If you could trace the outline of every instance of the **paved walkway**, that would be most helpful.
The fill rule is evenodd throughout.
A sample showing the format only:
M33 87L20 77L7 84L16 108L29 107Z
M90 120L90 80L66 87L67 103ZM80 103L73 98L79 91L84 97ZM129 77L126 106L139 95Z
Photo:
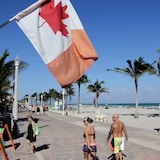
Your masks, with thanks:
M6 148L8 154L9 160L55 160L68 160L66 159L75 160L83 160L83 151L82 153L83 137L82 138L84 126L83 125L82 118L75 117L71 116L63 116L57 113L49 112L45 115L41 114L42 115L35 115L34 118L38 118L38 123L41 130L41 134L37 138L37 143L36 141L37 148L37 152L33 154L29 154L29 147L25 139L28 123L26 118L29 112L21 111L19 114L19 118L18 124L20 132L20 137L14 140L14 144L19 144L15 152L10 145L10 141L6 142L6 146L10 146ZM129 141L125 145L125 152L126 156L125 160L144 160L148 159L153 160L158 160L160 156L160 135L154 131L144 130L133 128L127 127L129 137ZM109 130L110 124L101 122L93 122L96 130L96 138L98 150L97 154L100 160L105 160L112 154L109 149L108 144L106 144L106 134Z

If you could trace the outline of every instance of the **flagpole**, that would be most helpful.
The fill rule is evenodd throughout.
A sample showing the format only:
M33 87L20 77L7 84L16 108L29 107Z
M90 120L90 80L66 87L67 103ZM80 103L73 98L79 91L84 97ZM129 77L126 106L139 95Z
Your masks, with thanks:
M9 20L0 25L0 28L2 28L11 22L13 21Z
M62 99L63 97L62 102L63 107L62 116L64 116L65 115L64 110L65 106L64 108L64 100L65 92L65 88L62 88Z
M0 28L2 28L11 22L15 20L18 20L29 14L35 10L43 3L48 0L40 0L36 2L27 8L23 10L17 14L13 17L8 20L2 24L1 23Z

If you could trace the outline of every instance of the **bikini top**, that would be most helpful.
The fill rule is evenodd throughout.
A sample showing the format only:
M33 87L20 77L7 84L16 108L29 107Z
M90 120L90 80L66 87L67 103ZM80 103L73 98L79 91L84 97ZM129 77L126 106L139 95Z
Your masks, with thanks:
M95 138L95 133L91 134L88 134L88 136L93 136L94 140ZM84 138L86 138L85 133L83 135Z

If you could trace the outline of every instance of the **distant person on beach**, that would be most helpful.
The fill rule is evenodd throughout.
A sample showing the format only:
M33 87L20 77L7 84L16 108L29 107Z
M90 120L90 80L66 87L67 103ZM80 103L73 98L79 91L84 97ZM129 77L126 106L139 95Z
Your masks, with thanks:
M32 105L32 114L36 113L35 112L35 107L36 106Z
M45 104L43 107L43 110L44 116L47 110L47 106Z
M114 151L116 159L117 160L122 160L122 153L120 147L122 143L122 138L124 133L126 141L128 141L128 137L127 132L125 125L122 121L119 121L119 116L116 114L114 114L112 118L113 119L113 123L111 125L110 130L108 134L107 141L108 142L110 143L112 141L112 137L114 141Z
M32 116L28 116L28 120L29 124L28 125L27 135L26 140L27 138L27 143L29 144L31 148L31 152L29 153L34 153L36 150L35 144L36 140L35 129L36 131L35 123Z
M84 144L83 148L84 156L84 160L89 160L89 153L93 159L94 160L96 156L97 149L95 137L95 130L93 126L91 126L91 124L93 121L91 118L87 117L83 120L85 126L86 126L84 130L84 136L83 134L84 140Z
M40 111L40 107L38 105L37 107L37 115L39 115Z
M31 114L32 108L32 106L30 104L28 108L29 108L29 114Z

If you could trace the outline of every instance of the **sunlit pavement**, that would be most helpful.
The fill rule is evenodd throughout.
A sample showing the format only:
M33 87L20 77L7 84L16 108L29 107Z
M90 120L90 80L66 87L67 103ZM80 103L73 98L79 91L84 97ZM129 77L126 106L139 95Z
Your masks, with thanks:
M28 152L30 152L29 147L25 140L28 123L27 119L28 111L22 110L19 113L19 118L18 125L20 133L20 137L14 140L14 142L17 146L16 152L11 146L10 140L6 142L6 146L8 146L6 149L9 159L10 160L44 160L68 160L66 159L75 160L83 160L83 154L82 150L83 144L83 131L84 127L83 125L82 118L75 117L71 116L62 116L62 114L51 112L47 112L46 115L41 114L39 115L33 115L33 117L38 119L38 123L41 130L41 134L37 138L36 147L37 145L37 152L32 154ZM123 159L130 160L144 160L148 159L155 160L159 159L160 155L160 135L154 131L144 130L133 128L128 127L127 130L128 130L129 140L125 145L125 150L122 152L127 156ZM98 150L97 155L100 160L104 160L108 158L112 154L109 148L109 146L106 142L106 135L109 129L110 124L102 122L94 122L93 124L96 130L96 138Z

